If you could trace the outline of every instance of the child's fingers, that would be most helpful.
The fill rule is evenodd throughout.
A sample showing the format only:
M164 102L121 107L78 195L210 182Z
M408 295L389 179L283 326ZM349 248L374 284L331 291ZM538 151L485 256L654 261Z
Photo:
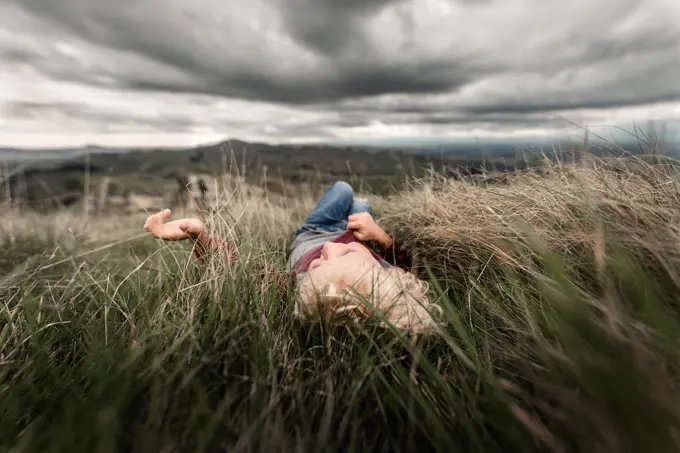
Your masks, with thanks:
M353 214L348 217L348 221L361 221L366 218L366 213L355 213L357 214Z
M156 215L151 215L146 221L143 227L145 231L151 233L153 237L156 237L157 230L157 226Z
M152 215L146 220L143 227L145 231L150 232L153 227L154 222L156 217L156 215Z
M364 241L367 239L367 236L363 233L356 231L354 233L354 237L358 240L363 242Z
M155 233L162 223L164 219L170 216L171 212L168 208L164 210L159 212L148 217L144 225L144 231Z

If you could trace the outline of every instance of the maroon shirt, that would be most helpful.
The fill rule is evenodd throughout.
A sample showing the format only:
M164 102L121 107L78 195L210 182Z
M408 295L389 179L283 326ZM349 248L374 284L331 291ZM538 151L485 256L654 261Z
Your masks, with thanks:
M378 250L379 253L369 248L369 250L375 259L379 261L384 260L390 264L401 268L408 271L411 267L411 257L406 252L396 245L393 240L393 245L386 249ZM313 248L302 256L293 266L294 272L299 273L307 272L310 265L314 260L320 258L322 253L323 245ZM356 240L352 231L347 231L328 242L346 244L356 242L361 242Z

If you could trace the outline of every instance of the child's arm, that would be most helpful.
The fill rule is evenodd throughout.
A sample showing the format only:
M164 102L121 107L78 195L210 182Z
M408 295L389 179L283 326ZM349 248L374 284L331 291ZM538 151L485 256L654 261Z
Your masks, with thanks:
M168 208L158 213L151 215L144 224L144 229L155 238L168 241L190 240L194 241L193 253L197 258L202 259L209 253L226 253L231 260L238 255L238 249L233 244L214 237L210 237L206 229L200 220L192 218L181 219L165 223L163 222L172 214ZM293 274L288 272L280 272L272 266L262 272L262 278L271 279L276 287L279 294L284 297L287 292L288 283Z
M237 254L237 248L225 241L210 237L206 229L200 220L193 218L188 218L176 220L165 223L164 222L171 214L170 209L166 209L158 213L149 216L144 225L144 229L151 234L155 238L168 241L192 240L194 243L193 253L199 258L203 258L207 253L225 250L231 257Z

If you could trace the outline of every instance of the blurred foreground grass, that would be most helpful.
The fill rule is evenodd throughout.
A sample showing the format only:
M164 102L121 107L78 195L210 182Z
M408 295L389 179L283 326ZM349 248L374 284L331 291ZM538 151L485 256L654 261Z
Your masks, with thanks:
M505 185L490 186L474 180L456 181L430 179L414 184L412 191L375 201L381 221L418 252L420 277L431 279L433 294L445 309L447 328L442 338L428 343L419 357L418 384L409 381L409 367L413 353L406 339L368 324L362 332L304 324L292 318L292 298L278 299L271 284L256 277L268 263L283 267L289 237L314 201L309 194L279 205L251 196L232 195L209 225L242 249L238 262L195 263L186 244L162 244L140 235L143 218L85 219L63 213L48 218L26 215L2 219L0 265L0 449L8 451L168 451L551 451L664 452L680 448L680 409L677 390L680 341L678 313L680 238L676 224L680 210L680 183L676 171L661 165L630 169L567 170L553 166L548 173L519 175Z

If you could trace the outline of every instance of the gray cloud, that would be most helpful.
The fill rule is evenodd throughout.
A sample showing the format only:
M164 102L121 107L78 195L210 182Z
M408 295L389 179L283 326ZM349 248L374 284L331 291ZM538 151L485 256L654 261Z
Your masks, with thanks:
M190 4L181 0L0 0L0 75L18 86L41 85L46 100L33 93L10 92L5 100L4 123L23 130L50 117L79 128L90 121L92 130L119 130L142 122L149 131L190 131L197 127L272 137L331 136L374 125L404 125L408 131L441 131L474 124L492 129L551 127L555 112L588 119L583 110L608 110L680 101L680 29L674 25L680 6L670 0L650 0L644 3L628 0L575 1L559 5L538 0L496 1L406 0L198 0ZM224 114L224 101L252 114ZM149 110L143 115L136 113L135 102ZM128 93L120 103L111 92Z
M142 115L137 115L133 112L109 111L99 108L83 105L76 102L57 102L51 103L29 102L16 102L7 104L6 109L7 114L19 119L38 120L47 116L57 119L61 118L66 120L93 121L101 126L103 131L107 131L111 125L117 126L124 125L131 126L140 124L151 130L185 132L190 131L192 126L200 125L200 119L187 114L172 112L161 117L146 117Z
M343 2L300 0L268 1L250 11L238 4L245 14L277 6L281 12L269 12L272 22L261 24L264 29L279 23L279 28L269 41L243 26L243 16L234 14L206 21L213 27L205 30L199 20L183 13L178 1L176 15L156 16L150 21L139 19L152 12L163 10L168 3L159 0L108 2L93 2L81 0L21 0L21 6L64 29L83 38L114 49L139 55L154 63L166 65L185 74L184 80L170 79L160 74L149 74L139 67L116 75L118 86L130 89L201 93L255 100L303 104L395 92L410 93L437 92L457 88L471 79L472 75L465 65L457 61L418 59L403 61L381 59L379 48L364 36L361 26L371 15L390 5L403 2L391 0L349 1ZM97 73L73 72L70 76L72 80L95 84ZM233 2L215 2L228 10L237 4ZM234 44L234 39L243 41L243 45ZM98 69L105 75L110 75L106 69Z
M339 56L348 48L366 46L367 42L362 25L366 18L371 17L387 6L401 2L401 0L349 0L341 2L333 0L285 0L279 2L288 29L298 42L317 53L330 56Z

